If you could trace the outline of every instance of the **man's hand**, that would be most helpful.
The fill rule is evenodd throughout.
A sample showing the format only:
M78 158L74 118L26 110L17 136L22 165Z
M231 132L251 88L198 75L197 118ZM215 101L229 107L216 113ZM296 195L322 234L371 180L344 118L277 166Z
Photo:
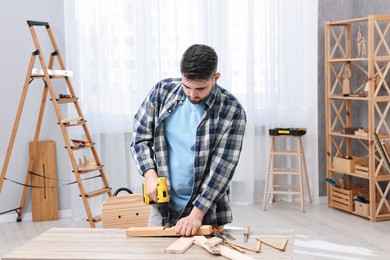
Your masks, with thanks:
M144 174L146 185L146 195L150 197L153 201L157 203L157 181L158 177L156 172L155 169L148 169Z
M194 206L190 214L186 217L181 218L176 224L174 228L177 234L179 234L185 236L190 236L195 235L197 231L202 224L202 220L205 214L204 212L195 207Z

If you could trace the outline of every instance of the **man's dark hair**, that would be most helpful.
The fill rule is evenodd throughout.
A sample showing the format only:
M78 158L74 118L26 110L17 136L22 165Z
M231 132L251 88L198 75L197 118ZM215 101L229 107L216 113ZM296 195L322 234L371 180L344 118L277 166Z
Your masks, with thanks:
M206 45L198 44L194 44L187 49L184 53L181 60L180 67L182 75L187 78L191 80L210 80L217 70L218 61L218 57L214 49Z

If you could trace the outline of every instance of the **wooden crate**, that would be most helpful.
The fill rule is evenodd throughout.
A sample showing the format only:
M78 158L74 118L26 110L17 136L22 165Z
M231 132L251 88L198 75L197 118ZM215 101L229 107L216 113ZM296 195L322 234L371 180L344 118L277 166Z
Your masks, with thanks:
M343 173L354 173L355 171L355 164L364 165L366 164L366 160L363 158L358 157L354 157L351 159L347 159L340 157L333 157L333 169L338 172Z
M330 206L336 208L346 211L353 212L355 207L355 202L354 204L353 198L358 195L361 196L368 197L368 185L362 184L355 184L352 189L343 189L338 187L332 186L330 186L330 196L329 194L330 200Z
M355 214L365 217L368 217L370 212L370 204L363 203L358 201L355 201Z

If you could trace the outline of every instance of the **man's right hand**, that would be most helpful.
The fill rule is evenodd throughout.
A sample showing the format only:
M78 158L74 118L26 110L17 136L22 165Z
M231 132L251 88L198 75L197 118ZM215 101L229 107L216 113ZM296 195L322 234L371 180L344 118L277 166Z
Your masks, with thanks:
M158 180L157 172L154 170L156 169L150 169L146 171L143 176L144 176L146 184L146 195L150 197L153 201L157 203L157 178Z

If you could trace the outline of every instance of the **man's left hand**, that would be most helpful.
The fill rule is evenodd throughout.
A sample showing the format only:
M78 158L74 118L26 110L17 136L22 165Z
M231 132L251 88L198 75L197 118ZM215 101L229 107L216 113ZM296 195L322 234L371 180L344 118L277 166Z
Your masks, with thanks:
M179 234L183 236L191 236L196 234L198 229L202 224L202 220L205 214L204 212L200 210L196 207L194 207L189 215L186 217L181 218L176 224L174 228L177 234Z

